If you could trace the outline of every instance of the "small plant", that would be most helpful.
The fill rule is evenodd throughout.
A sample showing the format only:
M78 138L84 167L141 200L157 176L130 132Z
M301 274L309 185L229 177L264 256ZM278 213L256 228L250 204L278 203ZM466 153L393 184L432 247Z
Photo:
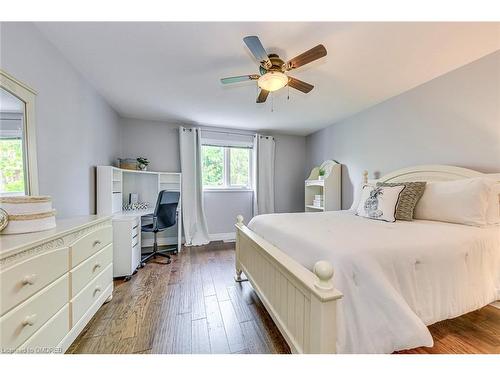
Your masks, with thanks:
M144 157L139 157L135 160L137 160L138 166L140 170L146 170L148 165L150 163L148 159Z
M320 168L319 171L319 176L320 176L324 177L325 173L326 172L324 168Z

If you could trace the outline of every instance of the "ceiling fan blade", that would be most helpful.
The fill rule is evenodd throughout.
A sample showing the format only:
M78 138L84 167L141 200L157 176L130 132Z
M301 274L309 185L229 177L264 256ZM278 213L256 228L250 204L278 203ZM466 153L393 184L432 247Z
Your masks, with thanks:
M314 86L305 82L292 77L289 77L288 85L293 88L305 93L309 93L314 87Z
M255 80L259 80L257 79L261 76L254 74L250 74L252 75L246 75L230 77L223 78L219 81L224 84L228 84L240 82Z
M320 44L288 61L285 65L285 70L291 70L305 65L311 62L323 57L327 55L326 48L321 44Z
M259 94L257 98L256 103L264 103L266 100L270 92L262 89Z
M254 56L266 69L271 68L272 64L265 49L257 36L248 36L243 38L243 40L251 52Z

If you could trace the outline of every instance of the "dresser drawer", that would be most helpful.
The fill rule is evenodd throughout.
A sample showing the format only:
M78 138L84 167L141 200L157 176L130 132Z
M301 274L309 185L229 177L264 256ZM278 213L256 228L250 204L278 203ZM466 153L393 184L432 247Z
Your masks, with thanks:
M110 284L112 284L113 272L112 264L110 264L93 280L77 295L70 301L71 308L72 324L73 326L78 322L91 306L101 295Z
M70 271L72 297L76 296L84 287L110 264L112 263L113 255L113 245L110 244L86 260Z
M69 286L68 275L65 275L56 281L40 291L29 299L6 314L0 320L0 342L3 349L11 350L15 349L29 338L66 304L68 300Z
M23 344L17 349L18 353L37 354L58 353L62 353L61 348L57 347L68 333L70 329L70 322L69 303L68 303L48 321L32 336Z
M68 248L61 248L37 256L4 270L0 271L0 316L6 312L30 297L53 281L68 271L69 263Z
M93 231L80 238L76 241L70 246L70 256L71 262L70 266L74 267L100 250L112 242L112 226L106 226L101 228L100 228Z

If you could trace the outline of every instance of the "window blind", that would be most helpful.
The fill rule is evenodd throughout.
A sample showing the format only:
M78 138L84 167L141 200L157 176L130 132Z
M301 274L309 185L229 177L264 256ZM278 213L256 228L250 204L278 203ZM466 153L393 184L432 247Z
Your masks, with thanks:
M234 133L218 131L202 130L201 137L202 143L203 145L216 146L228 147L247 148L252 149L254 142L254 135L250 134Z

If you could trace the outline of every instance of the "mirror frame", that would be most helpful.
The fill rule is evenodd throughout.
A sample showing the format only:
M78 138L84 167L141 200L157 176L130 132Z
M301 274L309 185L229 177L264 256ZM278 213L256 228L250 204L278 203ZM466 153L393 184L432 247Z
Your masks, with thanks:
M26 139L24 152L26 153L26 167L27 195L39 195L38 184L38 173L37 162L36 139L35 116L35 104L37 92L32 89L1 69L0 70L0 86L18 98L25 103L25 108L24 135Z

